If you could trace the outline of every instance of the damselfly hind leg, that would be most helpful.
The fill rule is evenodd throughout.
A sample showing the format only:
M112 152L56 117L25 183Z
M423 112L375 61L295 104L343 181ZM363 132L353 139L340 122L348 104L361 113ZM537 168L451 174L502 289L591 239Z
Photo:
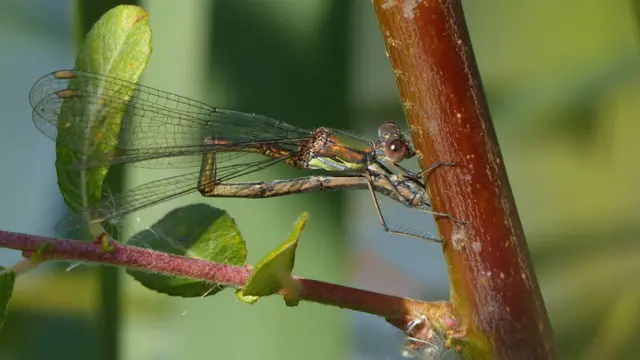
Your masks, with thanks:
M369 173L364 175L367 180L369 189L380 224L384 231L390 233L398 235L402 235L430 241L438 243L442 243L442 240L434 238L408 232L390 229L387 225L379 205L375 191L373 185L373 181Z

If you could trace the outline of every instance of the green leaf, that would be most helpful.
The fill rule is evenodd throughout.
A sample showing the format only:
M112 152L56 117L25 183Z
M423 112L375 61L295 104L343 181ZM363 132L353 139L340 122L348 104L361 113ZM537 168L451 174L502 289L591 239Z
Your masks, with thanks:
M0 330L1 330L6 316L8 305L12 295L16 276L15 272L11 271L5 269L0 267L0 286Z
M80 163L88 157L105 157L114 152L125 107L119 109L112 107L108 108L89 103L78 106L78 99L65 99L60 110L60 118L58 122L58 139L56 149L56 168L59 186L65 203L77 213L89 205L97 203L102 195L102 183L108 171L108 167L81 172L68 168L74 164ZM144 10L136 6L122 5L114 8L103 15L86 36L84 44L80 47L74 69L105 75L137 83L148 62L151 51L151 31L148 16ZM98 134L108 134L98 139L91 137L85 139L83 154L59 145L68 142L64 135L71 136L79 132L65 132L64 127L73 122L75 117L90 117L92 129L84 132ZM117 93L125 105L134 90L115 86L106 86L98 81L89 81L73 78L69 82L69 89L78 89L82 87L93 87L101 93Z
M308 213L304 211L297 220L293 230L285 241L276 249L263 258L255 267L246 285L243 289L237 291L236 295L239 300L246 303L251 304L255 303L260 297L271 295L284 288L287 291L284 297L285 301L288 306L295 306L299 301L297 285L296 281L291 276L295 261L295 253L300 235L306 223L308 217Z
M150 228L139 233L127 241L127 244L135 246L198 259L239 266L245 263L247 252L245 243L241 236L234 220L224 211L205 204L194 204L173 210ZM190 297L199 297L213 295L225 288L222 285L210 282L127 269L127 272L143 285L148 288L171 296Z

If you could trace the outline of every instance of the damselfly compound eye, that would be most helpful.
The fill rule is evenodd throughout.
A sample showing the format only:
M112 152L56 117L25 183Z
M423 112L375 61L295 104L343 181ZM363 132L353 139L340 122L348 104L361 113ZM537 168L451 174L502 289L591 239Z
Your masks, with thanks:
M399 139L394 139L387 142L385 148L385 156L391 161L395 163L403 160L407 156L408 152L408 146L403 140Z
M391 122L386 122L386 123L381 124L378 130L379 137L382 139L390 139L388 138L394 137L401 136L401 133L399 128L395 123Z

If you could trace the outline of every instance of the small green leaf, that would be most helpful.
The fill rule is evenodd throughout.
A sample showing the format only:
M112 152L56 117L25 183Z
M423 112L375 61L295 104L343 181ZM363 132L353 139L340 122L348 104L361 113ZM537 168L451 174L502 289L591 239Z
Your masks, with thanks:
M6 316L8 305L12 295L16 276L15 272L5 269L0 267L0 286L0 330L1 330Z
M294 228L286 240L276 249L263 258L254 268L251 275L244 288L236 292L236 296L240 301L251 304L255 303L259 297L271 295L284 288L286 290L285 299L285 303L289 306L295 306L299 301L297 285L296 281L291 276L295 261L295 253L300 235L306 223L308 217L308 213L304 211L297 220Z
M260 296L254 296L244 295L242 291L243 290L236 290L235 294L238 300L244 303L251 305L255 303L259 300Z
M107 167L86 171L81 174L70 166L81 162L88 157L103 157L114 152L119 134L124 108L98 106L92 101L79 105L77 99L65 99L60 110L60 117L58 121L58 139L56 149L56 168L59 186L65 202L74 212L79 213L87 206L98 202L102 194L102 183L108 171ZM84 44L80 47L74 69L105 75L137 83L148 62L151 51L151 32L148 16L144 10L136 6L122 5L112 9L102 16L86 36ZM88 136L84 141L82 154L58 144L78 142L74 139L68 140L64 136L77 136L78 132L65 132L64 127L74 123L74 118L90 118L92 129L84 131L89 134L108 134L101 138ZM96 87L90 91L101 93L117 93L123 104L129 101L133 90L128 88L110 87L97 81L90 82L80 79L70 79L69 89L77 89L83 87Z
M168 253L220 263L240 266L245 264L247 252L245 244L237 228L235 221L224 211L205 204L194 204L173 210L150 228L139 233L127 241L128 245L151 249ZM210 282L158 274L149 273L137 270L128 269L127 272L143 285L148 288L171 296L190 297L199 297L212 295L222 290L224 286Z

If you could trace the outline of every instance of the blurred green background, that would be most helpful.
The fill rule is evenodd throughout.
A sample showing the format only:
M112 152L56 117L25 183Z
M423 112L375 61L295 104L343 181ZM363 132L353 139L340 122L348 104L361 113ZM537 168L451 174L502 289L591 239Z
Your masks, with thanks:
M463 2L473 43L504 157L562 359L633 359L640 351L636 330L640 322L640 203L638 155L640 148L640 56L638 47L639 1L620 0L516 1ZM153 31L153 52L143 83L222 107L264 114L302 127L332 126L371 136L379 123L395 118L407 127L370 1L320 0L139 1L149 14ZM238 303L230 290L205 299L176 299L150 292L120 272L85 266L66 272L66 265L45 267L20 278L0 338L0 359L256 359L400 359L401 334L379 319L310 303L289 310L280 299L263 299L253 306ZM202 200L227 210L235 217L248 244L251 264L283 240L301 211L311 211L299 250L295 274L413 298L446 299L448 295L446 271L438 246L382 233L366 191L300 195L266 200L204 200L195 194L139 212L126 223L131 232L147 226L178 205ZM49 0L0 1L0 105L4 119L0 134L0 200L0 229L55 236L53 225L67 213L56 186L54 144L33 127L27 96L32 83L48 71L72 67L79 28L88 26L116 1L86 1L80 9L75 1ZM423 229L424 217L389 201L382 206L392 225ZM163 174L134 168L124 174L125 186L142 183ZM16 251L0 250L0 265L8 267L21 257ZM272 178L296 176L291 169L277 168L264 175Z

